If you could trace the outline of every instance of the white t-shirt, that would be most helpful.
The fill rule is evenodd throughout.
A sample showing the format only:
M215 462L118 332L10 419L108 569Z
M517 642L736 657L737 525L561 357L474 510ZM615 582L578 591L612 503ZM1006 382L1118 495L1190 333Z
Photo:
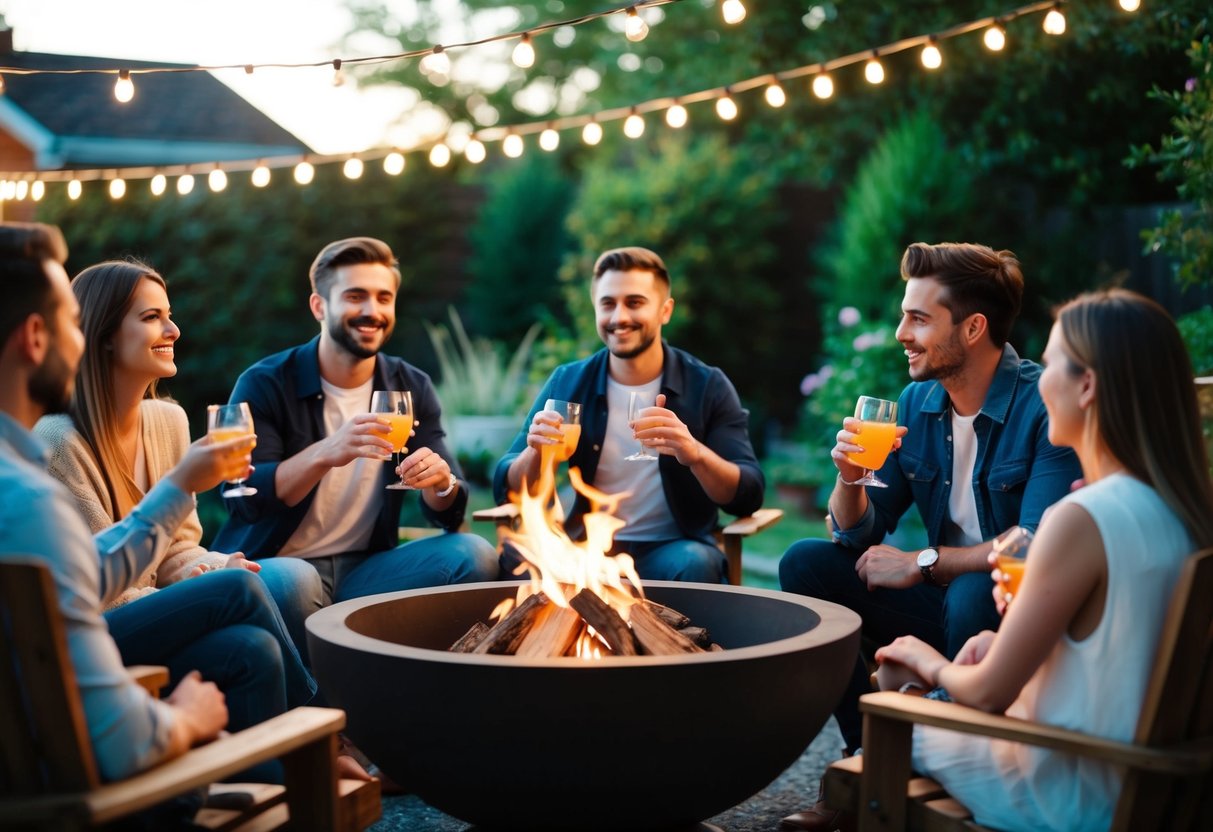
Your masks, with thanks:
M660 377L645 385L629 386L607 379L608 422L593 486L609 495L629 491L631 495L621 501L617 515L628 523L614 537L618 540L664 540L682 537L682 533L674 519L664 495L658 461L629 461L624 458L639 450L640 446L628 424L628 406L631 391L653 397L660 392Z
M308 511L298 527L279 552L279 556L317 557L363 550L368 544L381 504L374 492L380 487L380 477L384 462L376 459L359 458L343 466L331 469L322 476ZM325 396L324 417L326 436L331 435L356 415L369 412L373 379L356 388L339 388L321 378L321 385Z
M945 543L952 546L963 547L975 545L982 542L983 538L978 517L973 489L973 475L977 453L977 439L974 427L975 414L971 416L960 416L953 408L951 412L953 453L952 480L948 506L951 523L945 530Z

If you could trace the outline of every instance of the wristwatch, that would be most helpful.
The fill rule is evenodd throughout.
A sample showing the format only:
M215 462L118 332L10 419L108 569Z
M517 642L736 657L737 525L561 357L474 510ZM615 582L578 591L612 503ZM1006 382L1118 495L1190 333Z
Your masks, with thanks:
M926 548L917 555L916 563L926 583L933 586L943 586L937 580L934 574L934 568L939 559L939 554L937 550L933 548Z
M444 498L451 494L458 485L458 481L454 474L449 472L448 475L448 484L446 488L440 491L435 491L435 497Z

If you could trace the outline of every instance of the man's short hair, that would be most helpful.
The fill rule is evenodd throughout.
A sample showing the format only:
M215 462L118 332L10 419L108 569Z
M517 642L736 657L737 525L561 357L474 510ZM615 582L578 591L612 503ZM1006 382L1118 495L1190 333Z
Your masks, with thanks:
M1019 262L1014 254L1009 250L996 251L985 245L966 243L943 243L935 245L915 243L907 247L901 262L901 275L904 280L915 278L934 278L945 288L941 302L951 312L952 322L956 324L975 313L982 313L987 319L989 336L995 346L1002 347L1008 340L1012 326L1021 309L1024 282Z
M343 266L363 264L380 264L389 268L395 276L398 288L401 277L398 261L388 245L378 239L367 237L355 237L332 242L323 248L312 263L309 273L313 292L327 299L329 291L335 279L337 270Z
M670 283L669 274L661 257L651 250L642 247L633 246L613 249L601 254L596 261L593 272L593 280L596 280L608 271L626 271L635 270L648 271L669 290Z
M61 265L66 262L68 251L63 234L57 227L39 223L0 223L0 291L5 299L0 316L0 341L4 341L26 318L35 313L43 315L52 327L56 300L44 263L49 260Z

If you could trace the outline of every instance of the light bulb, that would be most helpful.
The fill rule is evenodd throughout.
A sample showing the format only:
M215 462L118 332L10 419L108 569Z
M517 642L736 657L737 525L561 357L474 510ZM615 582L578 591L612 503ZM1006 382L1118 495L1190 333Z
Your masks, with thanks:
M820 73L814 79L811 86L814 95L823 100L831 97L834 92L834 85L830 76L825 73Z
M443 167L447 165L451 158L451 153L449 147L445 144L440 142L432 147L429 153L429 160L432 166L437 167Z
M356 157L351 157L344 162L343 169L343 173L347 178L352 180L360 178L364 170L364 164L362 160Z
M117 81L114 86L113 93L117 101L121 103L129 103L133 98L135 92L133 82L131 79L129 70L121 70Z
M30 192L30 196L33 201L40 201L45 194L45 185L41 180L37 180L31 185Z
M864 72L865 78L869 83L874 85L882 83L885 78L885 73L881 63L875 56L866 62Z
M70 200L76 200L82 195L82 185L79 180L73 179L68 184L67 193Z
M165 175L161 174L157 174L150 180L150 191L155 196L160 196L166 191L167 185L167 179Z
M485 145L477 139L471 138L464 147L464 156L471 164L478 164L484 161L487 155Z
M394 151L385 156L383 164L384 171L390 175L395 176L403 172L405 168L406 163L404 155L398 152Z
M987 28L983 35L983 42L988 49L992 51L1000 51L1006 46L1006 38L1005 31L1002 26L996 23Z
M688 120L688 114L686 108L679 104L673 104L666 112L665 118L667 125L674 129L678 129L686 125Z
M211 191L217 193L222 191L226 188L228 180L226 173L222 169L216 168L208 173L208 185Z
M716 111L718 115L722 120L729 121L733 120L738 114L738 107L731 97L727 93L717 100L715 106Z
M25 200L28 195L29 189L29 183L25 180L19 180L15 186L15 198L19 201Z
M558 131L551 128L547 128L542 131L539 137L539 146L545 151L551 152L555 150L559 147L560 139L560 135Z
M585 144L593 146L598 144L601 140L603 136L602 126L595 121L591 121L584 126L582 133L582 138Z
M313 181L315 173L313 165L306 161L302 161L295 166L293 174L296 183L300 185L308 185Z
M126 192L126 184L124 180L120 178L114 178L109 185L109 193L112 199L117 200L122 199Z
M258 164L251 174L251 182L254 187L261 188L265 187L270 183L271 177L270 169L265 164Z
M16 183L8 180L0 180L0 202L14 200L16 193Z
M626 38L632 42L638 42L644 40L649 31L649 27L634 7L630 7L626 12L625 25L624 29Z
M512 52L512 59L515 65L524 69L532 67L536 57L534 48L529 34L524 34Z
M1047 13L1043 22L1043 31L1048 34L1053 35L1061 35L1065 33L1066 29L1066 19L1063 13L1058 8L1054 8Z
M635 139L643 135L646 126L643 117L636 113L632 113L625 121L623 127L623 132L628 138Z
M721 6L722 17L726 24L733 25L740 23L745 19L747 12L742 0L724 0Z
M517 134L511 133L504 138L502 146L503 153L508 157L513 158L518 158L523 154L525 145L521 136Z
M1119 5L1121 9L1127 12L1134 12L1138 10L1140 6L1140 0L1119 0Z
M780 108L787 102L786 94L781 85L777 82L773 82L765 89L764 96L766 101L772 108Z
M449 76L451 67L449 58L441 45L436 45L430 55L423 59L430 72L438 75Z
M938 69L942 64L942 55L940 50L936 44L932 42L924 46L920 56L921 62L924 67L931 70Z
M184 174L177 179L176 189L178 194L183 196L189 194L193 190L195 183L193 175L189 174Z

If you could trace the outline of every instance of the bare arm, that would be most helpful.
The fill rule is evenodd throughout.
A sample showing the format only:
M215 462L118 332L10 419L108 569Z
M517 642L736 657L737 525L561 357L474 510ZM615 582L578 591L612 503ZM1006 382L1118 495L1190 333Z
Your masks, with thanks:
M689 468L711 500L719 505L731 502L736 494L740 476L739 466L723 458L692 436L689 429L674 412L665 408L666 396L658 394L655 407L644 409L633 425L635 437L651 450L661 454L674 456L679 463Z

